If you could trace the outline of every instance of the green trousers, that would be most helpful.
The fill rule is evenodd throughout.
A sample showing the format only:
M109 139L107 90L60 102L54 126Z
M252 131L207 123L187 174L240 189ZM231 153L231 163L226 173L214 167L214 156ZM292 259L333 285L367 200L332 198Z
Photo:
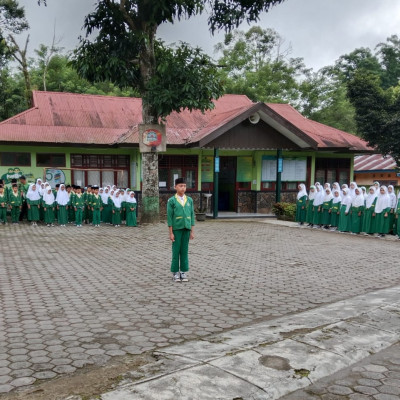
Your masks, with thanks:
M188 248L189 246L190 233L191 231L187 229L180 229L178 230L174 230L173 232L175 239L172 243L172 253L171 272L175 273L179 271L183 272L187 272L189 269Z
M75 222L76 226L81 225L82 225L83 213L83 209L81 208L77 208L77 210L75 212Z
M19 221L20 214L21 210L20 211L20 206L12 206L11 211L11 219L13 223L18 223Z
M0 222L7 222L7 208L5 207L0 207Z
M101 213L100 209L96 209L96 207L92 212L92 221L93 225L99 225L101 221Z

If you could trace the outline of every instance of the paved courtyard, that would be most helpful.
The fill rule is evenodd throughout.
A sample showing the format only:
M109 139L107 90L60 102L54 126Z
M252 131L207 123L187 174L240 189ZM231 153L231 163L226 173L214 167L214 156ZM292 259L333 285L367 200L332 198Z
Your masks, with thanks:
M137 354L241 326L312 308L375 290L400 285L399 242L392 240L384 240L282 226L258 221L208 221L196 225L195 237L190 246L191 269L188 283L173 283L169 272L170 244L166 224L135 228L103 226L99 228L88 226L78 229L72 226L49 228L44 226L32 227L28 225L0 226L0 394L41 380L75 372L87 365L104 365L117 355Z

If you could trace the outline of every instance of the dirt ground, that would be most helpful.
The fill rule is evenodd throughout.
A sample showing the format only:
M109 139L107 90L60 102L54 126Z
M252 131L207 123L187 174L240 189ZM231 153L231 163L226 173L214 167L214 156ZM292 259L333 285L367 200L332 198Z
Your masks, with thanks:
M112 389L123 380L128 378L133 381L132 373L138 368L156 360L150 353L134 356L115 357L107 366L99 367L88 366L71 375L66 375L50 380L38 381L32 386L28 388L23 388L8 394L0 395L0 400L61 400L78 398L85 400L100 398L100 394Z

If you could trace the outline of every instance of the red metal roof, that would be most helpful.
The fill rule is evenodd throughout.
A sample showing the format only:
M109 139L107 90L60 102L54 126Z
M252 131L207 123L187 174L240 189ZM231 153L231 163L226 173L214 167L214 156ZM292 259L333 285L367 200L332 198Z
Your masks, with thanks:
M356 136L340 130L317 122L306 118L295 109L288 104L280 104L268 103L267 106L276 112L282 117L313 139L318 143L318 148L345 148L356 151L373 151L373 148L369 147L365 141Z
M142 104L139 98L116 97L55 92L43 92L33 91L33 108L0 123L0 142L87 144L107 145L138 144L138 124L142 123ZM371 151L366 142L355 136L305 118L291 106L286 104L272 104L254 103L245 95L226 95L215 101L215 109L204 112L183 110L179 113L173 112L167 119L167 144L172 145L186 145L190 143L197 146L199 141L218 130L223 134L225 126L236 118L243 119L256 108L268 107L294 127L297 134L304 134L315 141L319 149L330 148L345 148L352 151Z
M379 171L386 170L395 170L396 166L395 160L391 156L384 157L380 154L374 154L368 155L356 156L354 160L354 171L357 172Z

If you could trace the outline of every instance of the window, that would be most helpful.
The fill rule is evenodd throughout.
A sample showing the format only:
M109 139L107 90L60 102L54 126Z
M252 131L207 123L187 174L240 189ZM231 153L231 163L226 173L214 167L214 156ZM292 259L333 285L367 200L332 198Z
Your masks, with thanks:
M31 166L31 154L29 153L7 152L2 152L1 155L1 165L4 166Z
M179 156L159 155L159 174L160 190L174 190L174 182L177 177L184 177L186 180L187 190L197 190L198 170L198 156Z
M98 185L103 186L116 184L119 187L129 187L130 159L130 155L90 154L71 154L72 181L75 184L83 186L90 185Z
M321 183L330 182L328 183L338 182L341 184L349 182L350 170L350 159L329 158L325 159L321 158L316 158L316 168L315 181Z
M125 169L129 168L130 162L130 155L107 155L77 154L71 154L71 168L80 168L107 169Z
M59 153L37 153L36 158L36 165L39 167L65 167L66 165L66 159L65 154Z

